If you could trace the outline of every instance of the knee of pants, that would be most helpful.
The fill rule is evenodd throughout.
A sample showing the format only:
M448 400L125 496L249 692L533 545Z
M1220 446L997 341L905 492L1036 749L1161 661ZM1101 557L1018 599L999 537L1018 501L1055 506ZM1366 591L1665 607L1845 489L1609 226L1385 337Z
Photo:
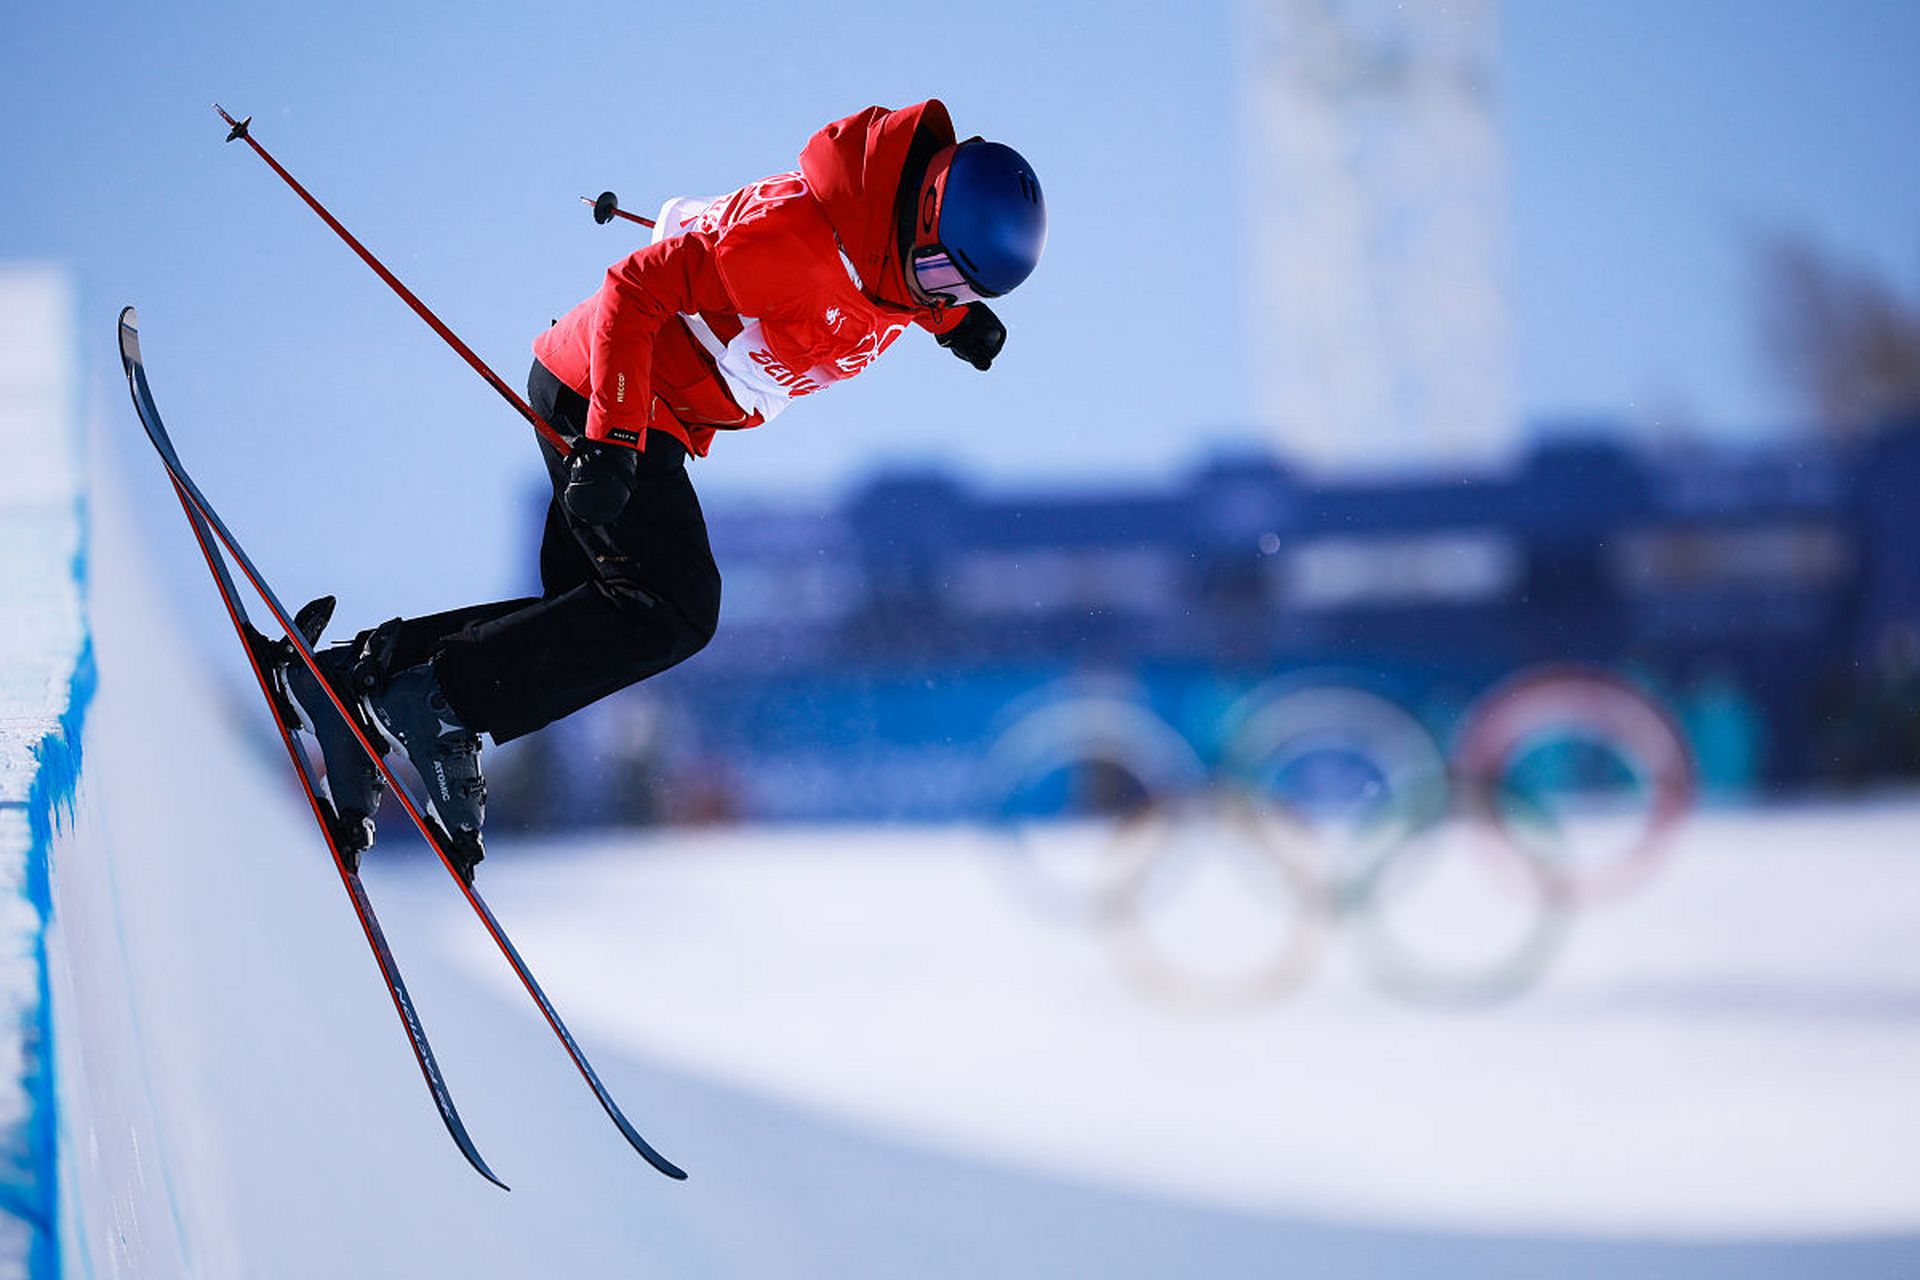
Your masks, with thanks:
M672 585L668 593L635 584L603 582L602 591L632 622L648 650L658 652L662 627L672 632L667 647L674 664L702 650L717 632L720 600L720 579L717 569L709 562Z
M695 588L687 593L687 598L678 602L680 611L687 625L688 657L704 648L715 636L718 628L721 592L721 582L718 570L709 565L699 577Z

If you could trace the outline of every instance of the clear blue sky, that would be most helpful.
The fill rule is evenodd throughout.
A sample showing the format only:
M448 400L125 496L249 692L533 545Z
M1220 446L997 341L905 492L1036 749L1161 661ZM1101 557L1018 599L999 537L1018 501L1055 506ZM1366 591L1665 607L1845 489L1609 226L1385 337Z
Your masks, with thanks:
M611 186L640 208L669 193L718 191L787 166L813 128L863 105L944 96L962 129L1014 142L1041 170L1054 223L1046 264L1001 310L1012 332L1003 362L983 377L927 343L904 343L860 379L718 449L695 473L704 494L831 491L885 460L942 457L995 482L1135 480L1180 467L1211 443L1249 439L1250 351L1240 331L1236 15L1232 7L1076 3L956 6L937 23L900 4L57 4L14 7L0 39L0 257L68 261L81 281L87 355L110 438L143 452L118 388L110 322L122 301L140 304L156 388L189 463L292 594L340 583L356 619L457 602L525 581L526 497L539 472L523 426L244 149L224 146L210 101L255 116L255 133L509 379L523 380L533 333L593 287L606 263L637 242L591 222L574 197ZM1680 417L1721 435L1780 429L1792 410L1753 344L1753 237L1771 229L1802 229L1906 282L1920 281L1919 6L1902 0L1513 3L1503 13L1502 112L1511 143L1515 309L1521 401L1530 419L1601 415L1640 424ZM382 513L378 523L317 536L330 509ZM418 549L385 565L399 540Z

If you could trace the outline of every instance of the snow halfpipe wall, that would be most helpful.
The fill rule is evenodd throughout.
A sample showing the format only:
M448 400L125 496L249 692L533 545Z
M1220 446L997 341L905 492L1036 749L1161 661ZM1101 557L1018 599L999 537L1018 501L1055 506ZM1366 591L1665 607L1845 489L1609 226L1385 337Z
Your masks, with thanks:
M73 331L74 293L65 275L52 267L0 269L0 958L0 1179L0 1274L50 1278L61 1271L59 1148L48 926L54 914L50 874L54 844L72 831L80 766L81 725L92 691L93 665L82 611L86 564Z

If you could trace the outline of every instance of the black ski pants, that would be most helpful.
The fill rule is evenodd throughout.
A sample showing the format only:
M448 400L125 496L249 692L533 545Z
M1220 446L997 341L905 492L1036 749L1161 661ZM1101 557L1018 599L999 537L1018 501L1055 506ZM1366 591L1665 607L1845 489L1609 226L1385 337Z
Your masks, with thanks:
M394 623L388 669L396 671L437 656L436 670L453 709L470 728L502 742L521 736L687 659L707 644L717 625L721 588L702 512L686 470L686 453L676 438L655 430L638 462L634 493L619 518L603 528L572 520L559 498L566 481L566 461L540 440L553 489L539 554L542 596L483 604ZM584 434L588 402L536 361L529 376L529 403L563 436Z

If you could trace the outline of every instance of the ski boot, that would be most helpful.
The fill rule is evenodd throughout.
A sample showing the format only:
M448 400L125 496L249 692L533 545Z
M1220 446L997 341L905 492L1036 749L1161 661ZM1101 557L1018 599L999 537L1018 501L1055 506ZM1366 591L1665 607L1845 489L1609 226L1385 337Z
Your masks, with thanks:
M361 855L374 844L374 816L385 788L384 779L360 740L342 719L338 708L287 639L270 641L249 626L248 640L270 675L277 709L289 729L304 729L318 741L325 766L324 782L328 825L348 870L358 872ZM339 699L355 714L366 739L384 754L384 740L361 713L352 683L353 646L337 645L315 654L319 665ZM296 616L295 624L310 648L317 645L334 610L335 599L329 595L307 603Z
M426 803L451 861L465 883L472 885L475 866L485 855L481 833L487 791L479 763L480 738L462 722L451 707L430 660L378 680L360 680L361 701L377 733L388 744L402 751L418 771L424 784Z

